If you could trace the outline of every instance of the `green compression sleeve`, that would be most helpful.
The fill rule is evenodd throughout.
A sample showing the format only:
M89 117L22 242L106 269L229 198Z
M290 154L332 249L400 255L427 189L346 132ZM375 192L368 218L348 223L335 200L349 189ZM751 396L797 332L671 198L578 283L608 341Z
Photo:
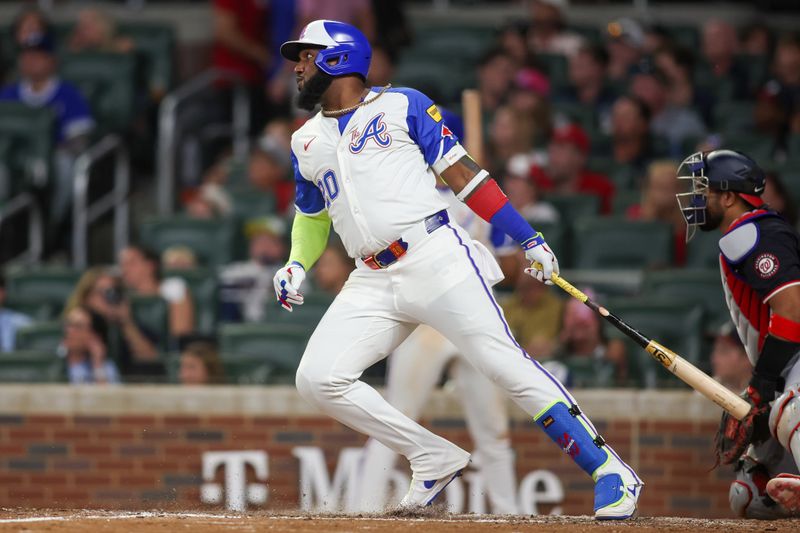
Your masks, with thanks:
M330 230L331 220L326 210L320 214L313 216L305 215L299 212L296 213L293 223L291 235L291 249L289 262L298 261L307 272L320 257L326 247Z

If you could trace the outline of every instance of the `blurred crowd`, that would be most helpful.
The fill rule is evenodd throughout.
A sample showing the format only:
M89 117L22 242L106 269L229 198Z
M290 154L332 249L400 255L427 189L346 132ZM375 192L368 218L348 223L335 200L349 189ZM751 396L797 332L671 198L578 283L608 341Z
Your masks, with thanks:
M486 147L485 166L500 183L513 204L533 225L573 223L548 197L580 195L596 197L599 215L670 224L675 237L671 268L685 265L684 225L676 203L678 163L693 151L729 146L751 152L770 173L764 200L796 224L796 208L791 191L800 190L800 173L785 172L800 162L800 34L776 31L758 20L737 28L721 19L707 20L696 30L696 47L667 25L628 18L601 22L589 33L570 26L563 0L532 0L525 20L516 20L497 29L473 70L482 106ZM246 161L237 160L229 149L219 151L199 178L180 192L182 217L206 220L238 219L237 237L247 242L239 261L223 265L214 274L220 288L215 311L219 323L263 323L271 319L272 275L287 260L294 190L290 151L291 133L308 117L292 106L295 90L292 66L279 58L278 47L311 20L328 17L358 25L375 46L368 83L378 86L397 81L395 76L416 36L400 2L299 0L213 0L213 66L235 72L246 83L251 99L252 146ZM179 272L212 267L190 246L173 246L158 251L139 244L126 247L113 267L95 267L84 274L63 311L64 331L60 347L72 382L112 382L141 379L163 379L167 372L161 353L180 353L177 379L188 384L226 382L216 338L198 334L193 294ZM569 370L582 364L598 382L612 387L629 385L629 355L621 341L608 338L600 320L589 309L522 275L521 255L501 257L507 279L500 287L505 315L519 342L568 383L583 384ZM92 116L78 90L56 77L52 40L45 19L37 11L25 11L14 24L19 81L1 90L0 99L18 99L32 105L49 105L59 110L58 142L70 154L93 127ZM93 8L82 11L67 42L71 50L99 49L127 54L135 44L115 31L114 21ZM721 381L736 389L750 369L734 333L725 328L707 342L714 347L710 365ZM332 298L344 284L354 265L334 239L312 273L308 291ZM168 304L168 331L153 331L131 311L131 296L158 296ZM5 351L13 346L13 329L26 326L25 318L3 308L0 312L0 343ZM458 100L451 95L431 94L443 107L454 131L461 131ZM230 97L230 86L218 86L220 101ZM269 210L253 200L269 198Z

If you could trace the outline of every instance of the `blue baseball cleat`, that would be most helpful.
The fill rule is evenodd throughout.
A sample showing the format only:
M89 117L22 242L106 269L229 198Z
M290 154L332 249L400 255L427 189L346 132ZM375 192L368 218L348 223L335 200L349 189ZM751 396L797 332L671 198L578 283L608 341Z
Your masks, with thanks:
M642 485L635 484L625 485L620 474L610 473L599 478L595 485L594 509L596 520L621 520L631 518L636 514L638 497L641 493Z

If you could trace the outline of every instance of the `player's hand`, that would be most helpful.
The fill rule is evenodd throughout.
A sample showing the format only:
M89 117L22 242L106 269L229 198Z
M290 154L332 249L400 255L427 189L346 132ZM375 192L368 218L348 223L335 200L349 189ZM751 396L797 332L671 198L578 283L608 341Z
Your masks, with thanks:
M301 264L295 261L281 268L274 276L273 281L277 299L280 303L282 307L290 312L292 311L292 305L302 305L304 297L300 294L299 289L306 276L305 270Z
M715 440L715 446L718 462L725 464L731 464L740 458L750 444L759 444L770 438L770 431L768 426L769 412L769 406L761 401L758 392L751 386L740 396L753 406L749 413L740 421L731 415L727 411L723 413Z
M525 273L548 285L553 285L551 279L553 274L559 274L559 267L557 259L546 243L541 233L537 233L536 237L528 244L525 250L525 256L527 260L531 262L531 266L524 270Z

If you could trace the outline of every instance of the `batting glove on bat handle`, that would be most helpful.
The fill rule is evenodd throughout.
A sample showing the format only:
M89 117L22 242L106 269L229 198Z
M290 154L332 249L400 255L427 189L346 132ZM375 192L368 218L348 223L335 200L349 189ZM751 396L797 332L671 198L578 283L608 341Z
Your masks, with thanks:
M300 294L299 289L306 276L305 270L301 264L295 261L286 265L275 274L273 281L277 300L284 309L291 312L293 305L302 305L304 300L302 294Z
M525 258L531 262L531 266L524 270L525 273L548 285L553 285L552 276L560 273L558 261L554 253L550 250L541 234L539 232L534 239L525 250Z

